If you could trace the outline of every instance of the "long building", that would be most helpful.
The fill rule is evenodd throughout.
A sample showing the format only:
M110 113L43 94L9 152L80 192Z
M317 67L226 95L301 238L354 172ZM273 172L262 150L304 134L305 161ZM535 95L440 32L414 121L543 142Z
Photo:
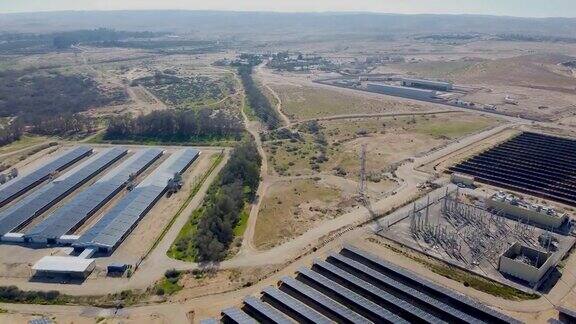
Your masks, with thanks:
M444 82L419 79L401 78L402 86L407 87L411 87L425 89L443 91L451 91L453 88L453 84L448 82Z
M131 178L139 174L143 171L162 155L163 151L160 149L151 148L138 151L117 167L96 182L88 188L80 193L31 229L24 236L25 241L36 243L45 243L52 244L57 243L59 238L75 230L80 226L100 208L119 192L129 182Z
M42 166L25 175L22 175L0 186L0 207L4 206L28 191L39 185L50 177L54 172L61 171L92 153L92 148L85 146L75 148L71 149L57 156Z
M92 227L85 232L73 245L76 248L91 248L108 253L116 249L119 245L136 226L139 222L161 197L166 192L170 180L174 178L176 174L181 174L196 160L199 155L199 151L194 149L182 149L173 154L165 161L151 174L147 177L108 212Z
M570 220L566 213L561 213L550 207L537 204L532 204L510 193L498 192L486 199L486 206L494 210L503 212L507 216L514 219L519 219L524 222L536 225L545 229L558 229Z
M45 185L7 209L0 213L0 235L4 235L10 232L16 231L30 222L35 218L39 216L83 184L104 170L127 153L127 149L118 147L104 150L57 178L53 181Z
M434 99L438 93L433 90L429 90L413 88L391 85L380 83L367 83L367 91L375 92L387 95L420 100L427 100Z

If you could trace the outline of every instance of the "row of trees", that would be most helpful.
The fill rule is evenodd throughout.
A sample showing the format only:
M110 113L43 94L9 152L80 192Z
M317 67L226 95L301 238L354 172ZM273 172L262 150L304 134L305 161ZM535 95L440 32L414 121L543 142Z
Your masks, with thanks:
M111 42L116 42L122 39L135 38L151 38L163 35L166 33L158 33L145 31L139 32L118 31L113 29L101 28L91 30L80 30L57 33L53 34L53 47L60 49L65 49L80 43L86 43L90 44L94 43Z
M228 138L233 137L239 139L243 132L243 126L238 118L223 111L216 111L206 108L195 111L191 110L171 110L155 111L146 115L141 115L136 117L128 115L113 117L110 121L104 139L119 140L144 139L152 139L167 141L188 141L193 139L210 138Z
M75 114L71 115L64 115L39 118L33 125L30 130L31 133L50 136L68 136L85 133L93 133L96 129L96 123L93 119L80 114Z
M6 145L20 139L23 133L23 128L22 124L17 121L3 124L0 123L0 146Z
M197 261L218 261L224 259L228 253L228 249L234 238L234 229L237 224L246 203L254 201L260 177L261 158L254 143L246 141L239 144L235 147L227 163L220 173L218 178L210 187L201 209L191 217L190 221L197 230L189 232L186 236L181 237L174 243L179 252L194 254Z
M280 119L275 109L273 108L268 99L261 91L254 81L252 75L253 68L251 64L238 67L238 71L244 87L249 104L252 109L258 118L266 124L269 129L277 128L280 124Z

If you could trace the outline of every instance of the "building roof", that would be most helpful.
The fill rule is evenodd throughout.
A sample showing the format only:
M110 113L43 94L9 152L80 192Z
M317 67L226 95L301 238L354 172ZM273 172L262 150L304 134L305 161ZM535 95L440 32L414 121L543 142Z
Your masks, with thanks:
M75 272L80 273L88 271L94 265L95 261L94 259L84 259L76 257L64 256L45 256L36 263L31 270L47 272L52 272L73 273Z

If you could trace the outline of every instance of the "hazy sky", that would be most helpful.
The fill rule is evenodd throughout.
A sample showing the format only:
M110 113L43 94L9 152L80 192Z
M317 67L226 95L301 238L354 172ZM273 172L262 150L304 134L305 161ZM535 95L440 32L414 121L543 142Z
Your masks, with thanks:
M392 13L420 13L477 14L500 15L532 17L576 17L576 0L0 0L0 12L19 12L65 10L111 10L134 9L178 9L203 10L274 11L366 11Z

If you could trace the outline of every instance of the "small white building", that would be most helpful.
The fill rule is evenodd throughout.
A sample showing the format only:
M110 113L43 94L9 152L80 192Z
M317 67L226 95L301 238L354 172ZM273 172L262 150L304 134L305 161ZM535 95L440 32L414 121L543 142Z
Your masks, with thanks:
M87 278L95 268L96 264L94 259L86 259L77 257L65 256L45 256L33 265L32 269L35 273L36 276L54 277L59 276L66 276L80 278Z
M515 243L506 251L500 256L498 270L501 272L522 280L532 284L537 284L553 265L553 258L551 258L552 253L540 251L530 247L524 246L519 243Z

